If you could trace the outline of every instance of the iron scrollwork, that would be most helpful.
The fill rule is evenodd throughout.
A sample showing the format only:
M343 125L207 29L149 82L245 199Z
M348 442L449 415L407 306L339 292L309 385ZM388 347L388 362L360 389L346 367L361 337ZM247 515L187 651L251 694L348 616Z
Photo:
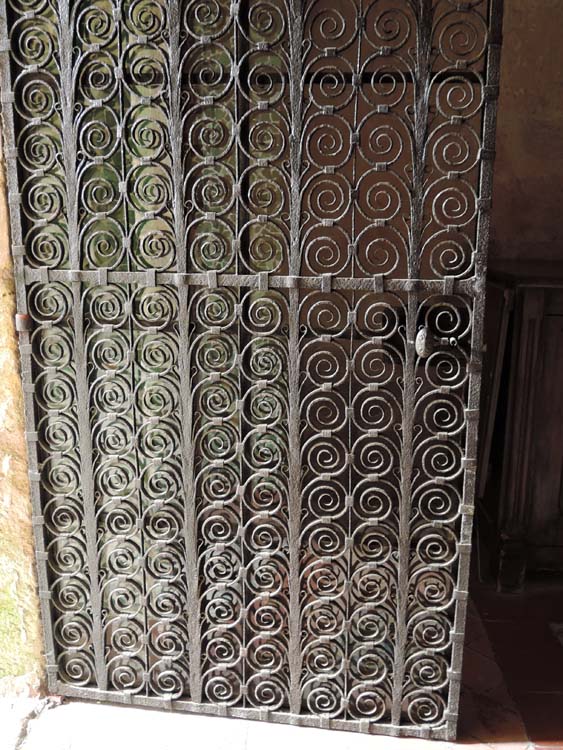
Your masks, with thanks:
M472 510L484 280L499 58L500 6L496 0L256 0L6 0L2 21L2 87L18 308L32 323L20 333L39 574L51 687L63 694L373 732L449 737L455 734Z

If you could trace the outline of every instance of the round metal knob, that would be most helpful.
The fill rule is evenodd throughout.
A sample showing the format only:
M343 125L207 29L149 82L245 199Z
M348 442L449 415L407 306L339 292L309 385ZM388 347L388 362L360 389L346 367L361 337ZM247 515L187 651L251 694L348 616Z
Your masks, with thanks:
M415 343L415 349L418 356L426 358L434 351L434 338L426 326L422 326L419 330L416 336Z

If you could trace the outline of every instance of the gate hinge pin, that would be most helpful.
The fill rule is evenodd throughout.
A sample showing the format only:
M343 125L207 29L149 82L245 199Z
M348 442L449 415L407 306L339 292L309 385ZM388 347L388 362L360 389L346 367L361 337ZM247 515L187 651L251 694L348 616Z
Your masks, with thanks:
M31 316L28 314L19 313L15 315L15 328L18 333L25 332L31 330L33 322Z

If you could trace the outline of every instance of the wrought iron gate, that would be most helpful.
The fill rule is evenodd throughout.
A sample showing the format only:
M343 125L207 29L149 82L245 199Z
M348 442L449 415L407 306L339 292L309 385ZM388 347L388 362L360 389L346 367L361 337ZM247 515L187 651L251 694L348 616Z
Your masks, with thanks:
M1 21L2 99L39 583L51 690L65 695L373 732L452 737L456 728L473 501L483 299L499 64L500 4L483 0L7 0Z

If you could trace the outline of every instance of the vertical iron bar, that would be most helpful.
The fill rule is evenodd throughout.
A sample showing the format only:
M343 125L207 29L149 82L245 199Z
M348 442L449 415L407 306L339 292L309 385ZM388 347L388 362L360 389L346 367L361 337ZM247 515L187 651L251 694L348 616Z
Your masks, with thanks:
M475 285L473 300L473 312L466 421L465 466L463 483L461 523L459 542L462 550L470 551L475 496L478 429L479 425L477 417L479 413L486 284L486 273L490 226L490 205L493 183L493 159L481 159L478 197L485 204L478 213L476 238ZM500 52L502 29L503 0L490 0L489 13L489 43L486 62L486 88L481 137L481 150L493 152L494 148L500 76ZM470 559L469 554L460 554L457 585L458 598L454 616L452 653L450 670L452 674L461 674L467 606L467 590L469 581ZM446 738L452 740L456 738L461 684L460 680L452 680L449 687L448 704L446 718Z
M77 406L84 519L86 539L92 616L92 632L96 674L99 689L107 690L107 671L104 654L104 640L101 616L102 607L99 577L96 510L94 504L94 489L92 451L92 431L89 416L89 391L83 313L81 280L71 281L73 301L72 312L74 329ZM70 267L77 270L81 268L78 206L79 198L79 184L77 170L77 138L74 117L74 91L73 48L74 14L70 6L70 0L60 0L59 8L60 16L60 54L62 142L62 150L67 196L67 211Z
M11 246L22 246L24 234L21 221L20 204L15 198L19 195L16 146L17 142L13 107L7 103L12 89L7 10L7 0L1 0L0 5L0 91L2 95L0 147L5 164L6 194L9 214ZM37 585L45 648L45 657L48 685L49 689L57 693L58 683L52 616L52 608L46 595L49 591L45 530L43 524L33 522L42 518L42 508L41 487L39 481L29 481L37 576ZM32 384L31 331L22 331L17 334L20 353L25 423L25 431L34 432L36 428L35 399L32 389L25 387ZM28 315L27 293L26 295L24 256L13 253L16 314ZM33 477L39 476L38 442L27 439L28 476Z
M180 405L182 417L182 459L184 498L184 540L186 560L187 605L190 696L192 701L200 703L202 694L200 603L197 546L197 524L193 436L192 432L193 420L192 388L190 366L189 307L188 287L181 283L178 287L179 311L178 315L179 335L179 350L178 361L180 385ZM180 35L181 17L179 0L170 0L169 9L170 39L170 69L169 73L170 95L170 141L172 169L174 226L178 273L187 273L187 255L184 207L182 146L183 142L183 127L181 105L181 72L182 60Z
M248 128L247 120L241 127L241 112L244 108L244 99L240 91L240 82L246 82L248 74L248 59L241 60L247 47L241 27L244 23L244 30L248 33L248 2L239 3L238 16L233 16L233 57L235 64L239 66L239 79L234 82L233 99L234 121L239 129L241 139L246 143L243 134ZM241 564L240 577L240 585L242 605L245 609L248 605L247 597L246 576L247 557L244 536L240 537ZM235 183L242 190L241 174L245 172L246 161L240 140L236 139L234 151ZM243 207L240 199L237 195L234 206L235 239L240 239L241 226L245 225L247 217L243 215ZM244 348L244 326L238 320L236 324L237 350L241 356ZM242 399L247 387L243 384L243 367L240 363L236 369L238 390L237 398ZM243 416L244 407L241 406L238 412L238 432L240 444L244 443L245 422ZM245 489L245 464L242 450L238 455L239 483ZM239 509L239 520L241 531L245 528L245 511L244 494L238 497ZM241 644L245 654L247 642L247 627L246 618L242 618L241 627ZM243 657L241 661L241 673L242 685L246 687L248 679L247 658ZM244 252L240 246L236 258L236 273L240 274L242 270L240 254ZM237 291L237 302L241 307L245 294L243 289L239 287ZM243 697L243 705L247 705L248 698L246 693Z
M411 220L408 263L408 277L410 282L407 301L403 382L402 444L401 457L401 490L399 516L399 549L397 591L397 616L393 684L393 697L391 721L394 726L400 726L405 666L405 654L407 643L407 612L409 581L410 525L413 460L413 436L416 389L415 384L415 345L418 298L419 258L424 220L424 153L428 121L430 78L430 63L432 28L432 0L418 0L417 46L414 82L413 172L411 198Z
M300 680L302 659L300 637L301 624L300 599L300 537L301 495L299 367L299 289L293 286L289 291L288 389L289 393L288 433L289 461L289 599L290 603L289 624L290 714L300 714L301 702L301 691ZM300 271L300 229L301 207L300 184L301 162L302 92L301 88L302 70L302 13L301 0L291 0L289 24L290 60L290 104L291 112L290 157L291 180L290 189L290 239L289 276L298 276Z
M147 549L142 521L143 517L143 491L139 485L136 495L136 502L138 517L138 541L142 564L140 568L141 589L144 605L142 614L143 632L146 638L142 648L145 673L149 675L151 670L149 646L147 604L149 591L147 585ZM129 36L126 28L120 23L116 28L116 53L119 67L122 71L125 67ZM126 132L127 110L125 95L127 90L122 78L118 82L118 121L122 132ZM127 153L125 141L122 137L119 147L121 171L121 179L125 180L128 172ZM129 205L130 196L124 196L122 209L124 237L130 236ZM124 328L127 332L131 349L135 350L135 323L131 313ZM140 426L137 416L137 409L133 401L130 411L130 417L134 435L138 433ZM128 376L131 392L135 394L136 386L136 368L134 360L129 369ZM133 248L127 251L126 267L129 272L135 270ZM126 284L128 300L132 307L135 292L135 284ZM134 451L134 461L136 476L140 475L140 464L139 453ZM116 15L120 10L119 0L114 0L113 8ZM149 695L149 678L144 681L144 694ZM135 225L135 218L130 224Z

